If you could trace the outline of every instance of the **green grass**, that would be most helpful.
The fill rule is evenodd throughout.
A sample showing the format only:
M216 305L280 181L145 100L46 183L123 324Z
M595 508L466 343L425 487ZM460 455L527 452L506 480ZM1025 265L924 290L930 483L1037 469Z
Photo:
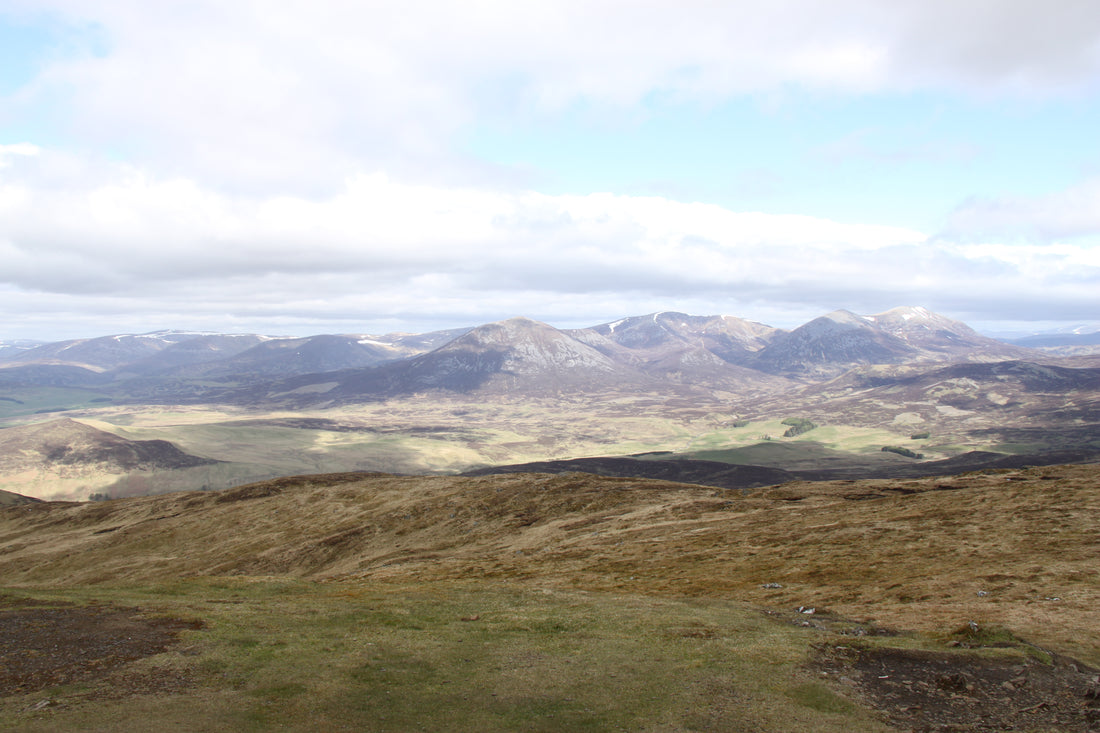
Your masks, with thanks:
M722 450L700 451L691 453L685 456L693 459L717 461L734 464L762 465L792 468L818 466L822 460L837 458L846 455L810 440L789 440L779 439L761 442L751 445Z
M1049 666L1053 661L1050 653L1024 641L1007 628L996 624L977 623L960 626L944 636L942 640L969 648L997 652L1011 656L1027 656Z
M864 710L815 683L801 668L820 633L774 620L744 605L719 601L684 601L491 585L369 586L227 579L182 581L161 587L56 591L40 594L79 601L108 600L204 620L206 629L186 633L185 644L200 649L197 657L166 653L163 658L192 665L197 686L144 712L147 729L190 728L252 730L392 730L519 731L688 730L824 731L882 730ZM40 711L0 708L0 729L37 730L95 727L145 708L141 700L105 700L93 707L67 705L59 692L61 705Z
M825 713L838 713L842 714L851 713L855 708L853 703L841 697L820 682L805 682L792 686L788 691L788 695L798 704L813 710Z
M49 387L2 387L2 395L8 399L0 400L0 421L9 418L22 418L39 415L44 419L49 419L55 412L93 407L103 407L106 403L97 400L105 399L103 394L92 389Z
M1043 443L999 443L991 446L989 449L996 452L1012 454L1032 454L1041 452L1050 449L1050 445Z

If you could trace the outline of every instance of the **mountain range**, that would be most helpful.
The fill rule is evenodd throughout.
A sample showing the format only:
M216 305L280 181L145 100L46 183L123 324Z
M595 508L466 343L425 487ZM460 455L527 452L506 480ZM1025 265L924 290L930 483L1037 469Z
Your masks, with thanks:
M573 330L519 317L473 327L421 334L323 335L296 338L166 331L39 344L11 343L0 354L0 487L43 497L119 496L226 485L296 473L364 470L400 473L453 473L526 467L672 478L735 488L787 476L844 478L928 475L939 471L1086 461L1100 456L1100 356L1062 356L986 337L962 323L919 307L901 307L868 316L836 310L789 331L730 316L697 316L665 311Z
M907 307L867 316L836 310L789 331L737 318L660 312L567 331L525 317L428 334L272 336L170 332L0 346L0 572L10 588L0 598L9 637L0 656L0 710L11 728L42 730L259 727L444 729L461 717L474 730L530 728L775 730L1088 729L1097 719L1097 514L1096 467L1100 461L1100 356L1064 355L999 341L923 308ZM171 622L188 631L177 647L155 646L137 634ZM124 668L137 641L155 656ZM636 712L652 700L676 714ZM670 705L667 691L693 689Z
M680 385L733 390L740 394L832 378L858 366L958 361L1043 360L1042 352L982 336L964 324L918 307L902 307L867 317L839 309L788 331L730 316L692 316L670 311L628 318L583 329L561 330L531 319L515 318L467 329L381 336L325 335L295 338L164 331L139 335L119 335L35 345L10 343L0 353L0 385L96 388L116 399L201 400L253 403L266 400L345 402L426 391L583 391Z

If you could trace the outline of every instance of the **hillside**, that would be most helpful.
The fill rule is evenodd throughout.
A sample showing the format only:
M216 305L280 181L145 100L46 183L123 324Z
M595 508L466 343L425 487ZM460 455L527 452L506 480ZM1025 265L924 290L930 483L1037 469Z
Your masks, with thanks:
M284 575L316 579L534 578L561 586L649 593L736 597L771 605L815 605L882 624L928 631L977 615L1012 628L1028 639L1100 660L1100 646L1087 630L1100 627L1100 539L1093 526L1100 499L1093 489L1095 465L997 471L950 478L854 482L790 483L745 494L683 484L574 474L516 474L472 478L339 474L280 479L218 492L176 494L89 504L36 504L5 510L0 527L0 575L18 586L102 582L149 582L200 575ZM775 581L785 587L765 590L760 585Z
M597 391L631 384L643 378L635 369L616 363L610 358L553 327L526 318L514 318L475 328L433 351L408 360L374 368L309 376L272 386L277 400L312 403L321 401L343 403L439 390L458 393L520 391L540 393L562 390Z
M866 316L866 320L879 329L897 337L911 346L931 355L939 355L945 358L955 357L972 358L977 353L983 360L1015 359L1032 357L1036 354L1030 349L1012 345L981 335L964 323L930 311L922 307L902 306L879 314Z
M1014 453L1037 453L1056 450L1096 451L1097 425L1100 420L1100 369L1093 366L1072 367L1024 361L923 365L876 366L853 370L833 380L808 386L799 391L763 400L755 405L762 415L775 412L798 413L818 421L894 429L900 434L928 434L920 445L932 449L944 445L971 445Z
M720 456L722 460L693 459L692 454L664 452L638 457L594 457L491 466L464 471L464 476L483 476L512 473L547 473L556 474L580 472L603 476L667 480L741 491L789 481L819 482L841 479L910 479L952 475L960 472L1032 467L1096 460L1095 451L1052 451L1046 454L1016 455L983 451L969 451L947 459L926 461L898 458L897 454L884 451L861 456L854 456L830 450L813 442L794 444L769 443L744 448L721 451L705 451L701 454Z
M16 493L0 490L0 506L10 506L40 502L41 500Z
M212 465L218 461L187 454L166 440L130 440L67 418L62 418L33 424L0 429L0 479L11 488L19 488L28 493L51 498L72 496L73 490L80 486L79 498L84 499L91 489L109 485L130 474L147 475L160 471L174 471ZM147 490L148 481L142 484Z
M746 494L661 481L539 474L471 478L336 474L279 479L220 492L186 493L93 503L44 503L0 508L0 571L10 595L0 595L6 669L0 676L0 729L41 730L160 727L289 729L350 728L493 730L574 729L894 731L952 729L1086 730L1100 715L1091 665L1100 662L1100 538L1096 533L1095 465L966 474L933 480L787 483ZM30 622L48 616L82 646Z
M772 327L731 316L694 316L677 312L661 312L642 316L630 317L578 331L575 337L583 340L596 334L609 342L634 353L640 362L658 362L673 354L700 349L708 351L726 362L739 363L747 356L764 347L780 332Z
M838 310L815 319L789 332L777 334L766 346L751 355L745 364L770 373L816 379L834 377L852 368L874 364L895 364L946 361L992 361L1036 357L1036 352L981 336L966 325L919 307L900 307L877 315L861 316L845 310Z
M93 466L107 470L123 470L169 468L181 468L205 464L210 461L185 454L165 441L132 441L83 424L67 417L30 425L0 430L0 471L18 471L45 465L58 465L74 467Z

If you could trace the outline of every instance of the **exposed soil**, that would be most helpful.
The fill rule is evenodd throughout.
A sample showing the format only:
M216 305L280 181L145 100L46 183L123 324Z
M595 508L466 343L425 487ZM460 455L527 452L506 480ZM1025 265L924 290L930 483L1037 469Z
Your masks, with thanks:
M0 697L18 696L59 686L95 682L111 676L111 685L104 694L114 697L130 693L163 692L190 685L189 679L174 674L153 680L139 673L128 674L125 667L133 661L164 652L178 641L179 630L201 628L201 622L169 618L143 618L140 609L103 605L78 606L65 603L39 601L8 595L0 595Z
M1033 659L996 659L968 653L950 653L906 649L833 645L821 646L815 667L828 678L882 712L895 727L921 733L937 731L1078 731L1085 733L1100 731L1100 682L1098 671L1063 657L1054 656L1052 665Z

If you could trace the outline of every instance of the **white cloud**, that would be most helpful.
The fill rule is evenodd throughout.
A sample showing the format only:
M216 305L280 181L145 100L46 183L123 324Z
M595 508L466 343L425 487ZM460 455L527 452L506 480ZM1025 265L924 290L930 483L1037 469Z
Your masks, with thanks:
M1045 242L1086 237L1100 238L1100 178L1091 178L1061 191L1038 197L1007 196L996 198L977 198L964 203L950 217L945 236L980 240L984 238L997 237Z
M843 306L869 313L907 302L968 308L987 315L1008 309L1050 307L1086 314L1095 306L1100 264L1094 250L1073 244L1028 248L960 243L900 228L838 222L819 218L732 211L715 205L605 194L565 196L398 183L382 175L350 177L340 192L323 199L285 195L258 197L213 190L189 179L157 179L121 165L103 184L37 187L29 170L26 182L9 182L0 198L0 286L26 315L50 306L63 313L73 301L92 312L143 313L150 328L179 325L213 327L210 321L269 323L268 331L313 324L360 324L403 320L409 323L459 325L521 314L574 323L649 311L657 307L733 312L766 301L792 312L823 311Z
M40 153L40 149L35 145L28 143L18 143L6 145L0 144L0 170L10 166L13 164L12 158L16 156L27 157L32 157L36 156ZM3 206L3 202L5 194L3 180L0 178L0 206Z
M7 155L35 156L39 154L40 150L38 146L28 143L17 143L8 145L0 145L0 160Z
M553 196L507 185L451 147L464 128L487 119L503 125L555 118L576 105L631 115L652 96L710 104L734 95L781 95L792 87L818 94L904 93L921 90L1027 96L1093 94L1100 79L1100 17L1093 1L948 0L641 4L623 1L441 2L367 3L330 0L152 3L134 0L38 0L20 5L27 17L49 17L94 39L82 52L76 41L16 94L0 101L0 118L42 128L40 141L0 144L0 308L28 324L120 322L213 329L269 323L307 330L319 324L371 322L470 323L518 314L585 321L666 307L707 312L813 313L842 306L868 313L910 301L992 316L999 308L1094 313L1097 259L1080 238L1099 233L1100 187L1093 181L1044 199L980 199L960 209L942 235L812 217L735 211L715 205L609 194ZM972 151L948 140L930 140L923 149L879 149L857 137L840 141L837 151L893 160L967 157ZM1033 251L1000 243L1020 230L1062 245Z
M110 0L92 3L44 0L35 7L92 30L105 50L56 61L20 95L21 104L62 104L70 121L66 134L143 158L161 174L197 176L220 185L324 195L349 176L373 169L438 181L469 175L470 162L450 150L451 136L475 119L551 116L575 103L628 108L654 93L710 102L735 94L772 92L791 85L811 90L854 93L945 89L979 93L1046 94L1096 89L1100 73L1100 17L1092 0L1065 0L1043 4L1028 0L884 2L873 0L794 1L778 3L689 3L644 5L619 1L442 2L361 3L332 0L284 0L278 3L197 1L181 4Z

